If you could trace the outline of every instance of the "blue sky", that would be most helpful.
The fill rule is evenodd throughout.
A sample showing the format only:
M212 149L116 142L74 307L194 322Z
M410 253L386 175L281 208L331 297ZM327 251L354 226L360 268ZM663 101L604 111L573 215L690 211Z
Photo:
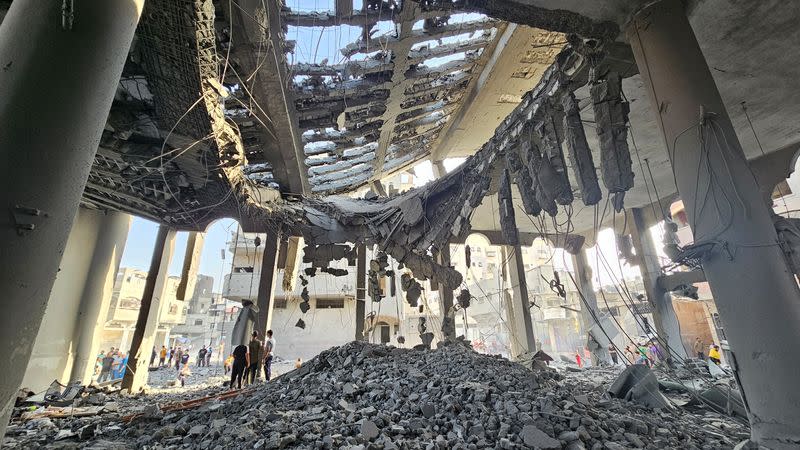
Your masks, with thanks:
M215 291L219 292L221 287L220 280L220 273L228 273L230 269L231 255L227 250L227 242L231 232L236 232L237 222L233 219L220 219L211 224L207 230L200 264L199 273L214 277L215 281ZM121 267L129 267L146 271L149 269L152 254L158 227L156 223L134 216L131 226L126 247L121 260ZM169 274L179 276L181 271L188 233L184 232L179 232L176 240L175 253L169 268ZM226 259L223 264L220 252L221 248L226 250Z

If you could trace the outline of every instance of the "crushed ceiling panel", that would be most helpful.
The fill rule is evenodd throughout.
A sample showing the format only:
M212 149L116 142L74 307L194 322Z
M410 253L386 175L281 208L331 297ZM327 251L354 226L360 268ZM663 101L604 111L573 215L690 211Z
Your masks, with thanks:
M231 44L219 30L212 1L148 1L136 44L125 71L84 196L85 205L131 212L180 229L204 230L210 222L222 217L236 217L245 231L271 231L303 237L318 268L325 268L327 258L352 257L352 244L368 243L398 261L418 277L454 290L462 284L462 276L451 267L442 267L433 256L452 240L469 234L471 215L487 194L497 191L500 171L509 168L504 183L513 183L524 199L526 211L535 215L544 210L553 216L558 205L570 205L575 196L594 201L598 195L589 175L595 168L579 133L572 129L581 119L570 98L575 89L589 82L589 63L601 47L574 39L517 107L497 128L493 137L457 169L426 186L391 197L368 200L332 195L304 195L286 186L287 166L276 167L283 150L262 145L265 135L276 131L254 112L253 96L243 93L256 85L223 83L227 67L218 55ZM313 192L326 193L351 190L385 173L400 169L425 156L474 75L470 68L478 49L444 43L435 46L424 42L437 38L437 30L451 30L447 14L415 7L401 11L392 10L390 16L401 30L385 53L393 63L392 71L371 73L360 78L341 73L324 80L308 74L283 100L306 121L337 125L311 128L296 136L303 150L296 155ZM632 186L628 148L624 145L626 105L620 100L618 75L610 70L593 83L592 96L603 158L601 165L605 186L617 199ZM404 74L425 72L427 66L414 64L412 56L436 50L437 54L460 50L465 67L448 66L444 74L406 78ZM500 22L478 27L464 45L495 40ZM569 161L580 161L576 173L581 179L570 180ZM422 19L426 40L411 26ZM564 158L565 142L571 158Z
M298 119L311 193L332 194L352 191L372 181L403 169L428 156L439 134L462 106L468 87L478 74L472 69L487 58L506 24L480 15L465 15L450 6L439 12L435 7L423 10L413 2L404 2L401 9L394 1L365 2L365 10L341 15L325 12L295 12L287 8L282 11L282 26L317 30L321 27L360 27L360 38L341 47L341 61L299 62L290 67L294 111ZM382 34L372 29L377 26L386 31Z

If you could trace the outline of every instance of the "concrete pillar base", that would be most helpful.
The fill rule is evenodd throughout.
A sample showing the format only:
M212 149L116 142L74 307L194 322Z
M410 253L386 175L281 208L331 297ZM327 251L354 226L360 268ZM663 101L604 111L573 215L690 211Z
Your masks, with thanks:
M142 9L144 0L111 1L101 0L82 1L76 7L74 23L62 27L62 2L41 2L33 0L17 0L12 3L0 27L0 106L0 206L3 212L0 221L0 239L4 248L0 260L0 286L5 313L0 320L0 435L4 434L15 396L24 375L69 234Z
M752 441L776 449L797 449L800 443L800 393L796 388L800 360L800 290L780 248L771 215L749 166L723 102L680 0L663 0L650 3L636 14L626 30L642 78L649 92L672 164L675 178L697 244L705 244L701 265L709 283L732 351L731 363L741 387L751 424Z

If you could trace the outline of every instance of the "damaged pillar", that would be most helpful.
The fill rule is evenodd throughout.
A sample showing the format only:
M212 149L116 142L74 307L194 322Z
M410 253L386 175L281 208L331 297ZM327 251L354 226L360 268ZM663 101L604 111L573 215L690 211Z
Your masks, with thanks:
M357 253L356 286L356 302L355 307L356 311L355 330L355 340L360 341L365 341L366 337L364 333L365 319L366 276L366 246L363 244L358 244L356 249Z
M135 329L129 353L128 369L125 373L122 383L122 389L131 392L137 392L146 384L150 357L159 323L161 306L168 276L168 270L174 251L176 231L164 225L160 224L143 293Z
M198 232L190 232L187 239L180 282L177 288L176 299L183 301L191 299L195 288L200 261L204 245L205 234Z
M709 283L732 351L731 365L742 389L750 420L752 441L772 449L796 448L800 442L800 393L796 388L797 375L800 371L800 350L796 344L800 339L800 290L780 248L768 206L763 200L713 78L685 14L683 3L678 0L666 0L650 4L635 15L626 32L643 80L647 88L669 151L677 186L695 237L695 248L702 252L702 267ZM699 134L701 129L708 138L701 142Z
M644 217L643 211L639 208L632 208L633 225L631 235L648 300L653 309L653 319L662 349L666 350L667 363L671 365L688 357L682 342L679 323L672 302L671 295L658 284L658 277L662 275L655 244ZM679 358L676 362L674 357Z
M503 245L503 260L507 262L511 293L511 308L509 313L512 349L512 360L524 354L536 352L535 338L530 310L526 277L520 245L511 246Z
M592 270L589 265L585 246L580 251L572 255L572 259L579 291L582 323L587 336L587 344L592 356L592 365L596 366L601 362L606 363L610 363L610 356L608 350L609 340L600 328L600 313L597 306L597 300L592 281Z
M276 233L268 232L265 239L257 298L257 318L254 329L259 332L259 339L264 339L267 330L271 329L271 325L273 314L275 291L275 286L277 271L277 257L280 244L280 236Z
M144 0L111 1L89 0L81 2L75 20L65 16L69 11L62 11L62 2L42 2L31 0L13 1L0 27L0 164L2 172L0 240L3 244L0 259L0 285L5 313L0 321L0 428L0 437L4 434L15 396L22 380L79 203L143 6Z
M107 212L98 231L97 239L88 272L78 313L77 326L74 333L75 353L74 360L69 381L79 381L86 386L90 383L94 374L96 358L100 345L100 338L106 321L115 282L121 259L126 244L132 216L117 212Z
M453 290L440 283L438 289L440 304L440 312L442 320L441 330L443 339L448 340L455 339L455 321L453 308L454 304ZM438 263L444 267L451 267L450 248L449 244L445 244L439 251L438 258Z

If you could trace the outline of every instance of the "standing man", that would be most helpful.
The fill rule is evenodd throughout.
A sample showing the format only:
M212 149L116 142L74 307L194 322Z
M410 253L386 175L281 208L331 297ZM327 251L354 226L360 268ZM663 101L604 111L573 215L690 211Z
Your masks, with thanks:
M207 350L205 346L204 346L199 350L198 354L198 358L197 365L200 366L205 366Z
M212 347L213 346L209 345L206 355L206 360L205 364L207 368L210 364L212 353Z
M183 353L181 347L177 347L175 351L173 356L175 361L175 365L176 371L180 371L181 360L182 354Z
M614 344L612 342L608 347L608 351L614 365L618 365L618 357L617 350Z
M701 337L696 337L695 341L693 345L693 350L697 356L698 359L703 360L704 360L704 353L705 347L703 341L699 338Z
M157 354L155 345L153 346L150 360L149 365L151 367L154 365Z
M166 348L163 344L162 347L159 353L159 362L158 367L161 367L165 365L166 355L167 357L167 350Z
M248 346L249 348L249 361L246 376L246 383L251 384L260 378L260 366L263 344L258 338L258 330L252 332L252 338Z
M232 355L233 359L231 374L230 388L234 389L234 383L238 381L238 389L241 389L242 385L242 380L245 370L250 365L250 357L247 346L240 344L234 350Z
M275 346L275 341L273 337L273 330L268 330L266 335L267 339L265 342L265 353L264 364L265 380L268 381L271 379L271 364L272 364Z
M102 383L110 379L112 367L114 362L114 354L113 348L107 353L106 353L101 362L101 367L100 374L98 378L98 383Z

